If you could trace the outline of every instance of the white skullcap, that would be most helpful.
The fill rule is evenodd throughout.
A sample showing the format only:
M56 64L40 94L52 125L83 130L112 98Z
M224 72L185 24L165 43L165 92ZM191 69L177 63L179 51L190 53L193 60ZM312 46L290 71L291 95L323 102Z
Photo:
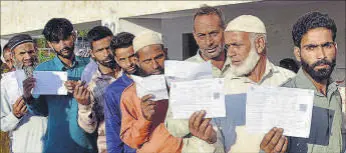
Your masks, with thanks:
M226 31L239 31L243 32L260 33L266 33L266 29L264 24L258 17L251 15L243 15L236 17L236 18L229 22L225 30Z
M149 45L160 44L164 45L160 34L155 32L150 31L146 31L141 33L136 36L135 37L133 41L133 46L135 53L142 48Z

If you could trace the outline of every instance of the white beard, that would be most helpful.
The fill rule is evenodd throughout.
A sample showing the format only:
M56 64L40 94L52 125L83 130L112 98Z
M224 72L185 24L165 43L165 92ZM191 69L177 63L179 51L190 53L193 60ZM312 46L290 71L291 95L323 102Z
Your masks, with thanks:
M238 77L243 76L250 73L255 67L257 64L260 58L260 57L257 53L255 48L253 47L251 47L251 49L247 58L239 66L231 65L230 70L232 74Z

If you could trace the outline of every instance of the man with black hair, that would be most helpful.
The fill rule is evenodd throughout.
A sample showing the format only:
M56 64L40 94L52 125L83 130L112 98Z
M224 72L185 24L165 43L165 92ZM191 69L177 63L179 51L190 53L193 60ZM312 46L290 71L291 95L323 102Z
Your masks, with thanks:
M24 70L26 77L30 77L34 69L38 64L37 55L37 49L35 45L31 36L24 34L20 34L12 37L6 45L10 52L11 52L13 61L17 71L7 73L2 76L4 76L1 80L1 130L5 132L9 131L9 136L11 140L11 151L15 153L19 153L42 152L45 140L46 140L45 134L47 125L47 118L40 116L36 116L32 113L27 111L27 107L23 99L23 93L22 89L18 83L17 84L17 79L21 79L17 75L20 70ZM15 75L15 79L13 78Z
M47 134L47 139L44 146L44 152L84 153L96 152L96 141L95 134L90 134L85 132L78 126L77 119L78 104L75 98L71 94L65 95L36 95L32 96L31 91L35 86L35 78L30 77L23 82L24 94L23 98L27 105L30 111L38 115L48 116ZM53 18L47 22L42 33L46 39L49 46L57 53L56 57L37 66L36 71L62 71L67 72L68 80L64 83L70 93L73 93L76 85L76 81L80 79L81 74L85 67L85 63L83 58L75 56L73 51L74 49L74 44L76 36L73 30L73 26L70 21L64 18Z
M340 153L344 151L341 131L342 125L341 98L336 84L330 77L335 65L337 50L337 44L335 40L337 29L333 20L327 14L323 14L319 12L310 12L300 17L293 27L292 36L294 43L294 54L296 58L302 65L301 69L298 71L297 76L283 84L283 87L298 88L314 90L314 105L310 133L309 138L288 137L288 145L284 142L286 138L282 134L282 132L274 128L266 134L261 143L261 149L268 153L271 152L284 152L287 148L288 152L297 153L315 153L319 152L330 153Z
M74 96L78 102L78 122L79 126L89 133L94 133L97 129L98 136L97 140L98 152L103 153L107 152L106 137L105 132L104 111L104 107L103 107L105 99L104 98L105 90L108 86L110 84L120 77L122 74L120 67L116 64L113 51L110 46L113 35L110 29L104 26L96 26L89 31L87 35L91 48L91 56L98 66L97 70L92 76L90 83L86 86L82 83L77 84L74 92Z
M137 151L122 142L119 135L120 131L121 123L120 98L122 93L133 81L130 76L130 75L135 73L137 71L137 67L136 63L137 59L133 47L133 43L134 35L130 33L125 32L121 32L114 37L111 43L111 47L114 52L114 57L117 62L124 72L121 77L107 87L105 94L105 103L104 109L106 129L107 149L108 153L124 153L122 152L130 153L134 153Z

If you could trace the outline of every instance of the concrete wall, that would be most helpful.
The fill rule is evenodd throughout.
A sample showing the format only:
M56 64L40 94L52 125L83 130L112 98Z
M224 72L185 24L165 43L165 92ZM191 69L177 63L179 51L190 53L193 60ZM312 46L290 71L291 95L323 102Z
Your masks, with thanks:
M1 1L1 35L5 35L30 31L38 30L42 29L46 22L53 17L64 17L69 19L74 24L79 23L90 22L100 20L116 21L120 18L135 16L181 10L196 8L203 4L207 3L208 5L215 6L239 3L244 3L249 1Z

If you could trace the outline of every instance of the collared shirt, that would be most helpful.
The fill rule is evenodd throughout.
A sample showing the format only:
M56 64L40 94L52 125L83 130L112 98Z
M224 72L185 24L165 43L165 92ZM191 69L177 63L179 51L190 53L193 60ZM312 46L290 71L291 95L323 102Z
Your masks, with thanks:
M278 67L273 64L267 59L266 62L266 68L264 73L261 79L258 83L254 82L247 77L239 77L235 76L231 73L226 74L225 79L225 94L227 95L231 94L235 96L235 94L239 95L241 99L244 99L238 104L242 106L237 111L240 113L236 115L231 115L234 107L235 107L235 103L231 102L226 102L226 118L215 119L221 130L224 137L226 150L230 152L236 152L234 153L243 152L260 152L260 142L262 141L264 134L253 134L246 131L245 121L239 124L239 118L234 118L234 116L238 117L242 116L241 114L245 114L245 99L241 98L241 94L245 95L249 86L254 85L279 86L290 78L294 77L295 75L294 73L284 68ZM244 115L242 119L245 119Z
M312 120L309 138L299 138L289 137L289 145L288 152L301 153L299 152L308 153L315 153L319 152L328 153L337 153L342 152L342 136L341 131L342 125L341 98L336 83L331 81L328 82L327 91L326 90L327 95L323 95L320 91L318 91L310 79L308 78L306 73L301 69L298 72L296 77L283 84L283 87L298 88L314 90L314 105L312 117Z
M106 132L106 137L107 149L108 153L134 153L137 151L125 144L124 143L120 138L121 118L120 104L121 94L122 96L124 90L131 84L132 84L133 80L128 77L124 72L121 77L115 81L106 88L105 97L104 109Z
M92 59L90 59L90 61L86 66L81 76L81 80L84 81L86 81L86 85L87 84L91 81L92 77L97 70L98 70L98 66L96 62Z
M168 132L164 125L164 121L165 119L168 106L168 100L163 100L157 101L156 112L151 122L145 119L142 113L141 106L141 102L140 98L136 95L136 88L134 82L128 87L126 88L121 97L121 101L120 106L122 115L122 119L120 136L124 143L125 143L131 147L137 149L137 153L180 153L182 148L182 139L174 137Z
M105 136L104 111L103 112L104 108L103 106L104 102L104 96L105 90L108 86L110 84L116 80L122 73L122 71L119 71L116 78L112 76L102 74L98 68L96 72L94 75L93 74L91 81L88 86L88 90L90 91L90 103L91 104L87 105L78 104L78 122L79 126L87 132L92 133L97 129L98 134L97 143L98 148L98 152L101 153L107 152L106 140Z
M60 95L32 95L35 97L32 103L28 106L29 110L38 115L48 116L47 135L47 140L45 143L44 152L62 152L79 153L96 152L96 134L89 134L79 127L77 122L78 102L74 99L72 95L68 95L64 96ZM78 62L80 57L76 57L76 59L73 63L73 66L69 68L64 65L57 56L51 60L40 64L36 69L38 71L63 71L67 72L68 80L80 80L81 73L82 73L86 65L82 62Z
M1 130L5 132L9 131L9 137L11 141L11 152L16 153L23 153L42 152L44 142L46 139L45 135L46 131L47 123L47 118L40 116L33 116L33 113L28 112L20 118L18 118L13 114L13 110L12 106L21 95L22 97L22 91L18 84L16 80L12 78L17 71L13 71L6 74L1 80Z
M224 77L224 75L228 73L231 63L231 62L230 58L226 56L226 60L224 64L222 69L221 70L215 66L213 64L212 66L212 70L213 76L219 78ZM200 54L200 50L198 50L196 55L189 58L185 60L185 61L201 63L204 62L206 62L206 60L204 60Z

